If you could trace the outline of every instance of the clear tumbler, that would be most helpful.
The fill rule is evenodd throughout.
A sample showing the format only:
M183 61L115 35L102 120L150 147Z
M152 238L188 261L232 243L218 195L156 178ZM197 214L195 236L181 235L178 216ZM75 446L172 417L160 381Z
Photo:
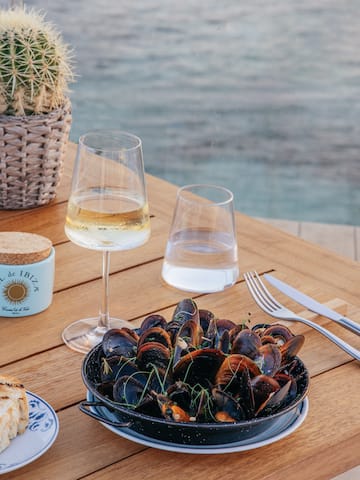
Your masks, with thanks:
M201 184L195 184L181 187L177 194L176 204L162 268L162 276L166 283L181 290L192 292L208 293L221 291L233 285L239 276L237 245L233 198L232 192L221 186Z

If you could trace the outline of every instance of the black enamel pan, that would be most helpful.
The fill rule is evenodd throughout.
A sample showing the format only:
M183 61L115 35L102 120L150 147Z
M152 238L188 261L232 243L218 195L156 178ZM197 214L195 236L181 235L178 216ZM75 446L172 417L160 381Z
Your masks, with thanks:
M167 442L191 445L217 445L249 439L265 431L275 424L280 417L285 421L290 420L297 414L298 407L307 394L309 385L309 373L300 359L298 365L296 374L297 380L298 393L295 399L281 410L271 415L233 423L215 423L176 422L154 417L140 413L124 407L111 400L97 391L96 385L100 383L99 365L98 360L102 348L99 344L85 356L82 367L82 378L85 385L96 400L95 402L82 402L79 407L82 412L104 423L120 428L126 427L138 433ZM92 405L99 407L105 407L119 420L115 422L96 414L93 410L87 408Z

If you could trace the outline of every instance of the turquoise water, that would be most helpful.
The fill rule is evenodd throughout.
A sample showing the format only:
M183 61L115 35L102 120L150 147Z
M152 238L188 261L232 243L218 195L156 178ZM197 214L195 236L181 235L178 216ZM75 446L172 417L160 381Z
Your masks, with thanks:
M74 47L78 77L71 96L74 116L71 137L75 142L81 133L96 128L114 127L137 133L143 140L146 171L181 185L200 182L218 183L234 191L237 208L250 215L360 225L360 58L359 54L360 36L359 22L360 4L358 0L289 0L240 2L236 0L183 0L179 2L168 0L125 0L114 2L101 0L49 2L38 0L27 4L41 7L62 32L64 39Z

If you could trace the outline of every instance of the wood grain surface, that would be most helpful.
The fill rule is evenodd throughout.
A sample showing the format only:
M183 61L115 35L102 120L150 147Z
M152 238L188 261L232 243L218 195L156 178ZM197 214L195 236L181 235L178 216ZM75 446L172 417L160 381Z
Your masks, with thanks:
M82 317L95 316L98 311L101 289L101 253L78 247L69 242L64 233L64 222L76 145L71 144L57 198L49 205L26 211L0 211L0 231L20 231L36 233L48 237L56 248L56 274L53 303L47 310L37 315L20 318L0 318L0 372L18 376L28 389L47 400L57 412L60 422L59 436L49 451L32 463L16 471L2 475L4 479L33 480L66 479L111 480L118 478L137 480L167 479L218 480L248 479L283 480L322 480L329 479L360 465L360 365L318 333L300 324L291 324L291 330L305 335L305 344L300 355L310 372L309 414L301 427L285 439L258 449L224 455L194 455L169 452L143 446L121 438L79 411L78 405L87 395L81 377L82 355L68 349L62 342L61 333L65 326ZM241 271L275 272L278 277L360 323L360 265L238 212L236 218L239 249L239 265ZM110 314L130 320L136 327L148 313L161 313L169 320L177 303L189 295L165 285L161 278L161 265L178 187L148 175L147 182L152 223L152 236L147 244L135 250L111 254ZM251 314L251 323L273 322L256 307L240 275L235 286L223 293L192 295L200 308L211 309L217 316L241 323ZM291 309L318 322L360 349L360 338L325 319L309 312L277 292L276 297Z

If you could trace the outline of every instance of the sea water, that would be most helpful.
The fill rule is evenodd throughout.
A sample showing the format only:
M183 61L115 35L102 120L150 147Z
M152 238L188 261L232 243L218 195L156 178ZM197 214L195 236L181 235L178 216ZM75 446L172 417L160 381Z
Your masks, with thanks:
M360 66L358 51L360 40L358 0L341 1L337 0L289 0L240 2L236 0L184 0L180 2L165 0L123 0L119 2L88 0L52 2L48 0L32 0L27 6L41 8L56 26L73 49L77 76L70 93L73 109L71 139L77 143L80 134L99 128L116 128L136 133L143 139L145 171L180 185L195 183L218 183L234 191L236 208L245 213L256 216L360 225L360 172L359 163L360 141Z

